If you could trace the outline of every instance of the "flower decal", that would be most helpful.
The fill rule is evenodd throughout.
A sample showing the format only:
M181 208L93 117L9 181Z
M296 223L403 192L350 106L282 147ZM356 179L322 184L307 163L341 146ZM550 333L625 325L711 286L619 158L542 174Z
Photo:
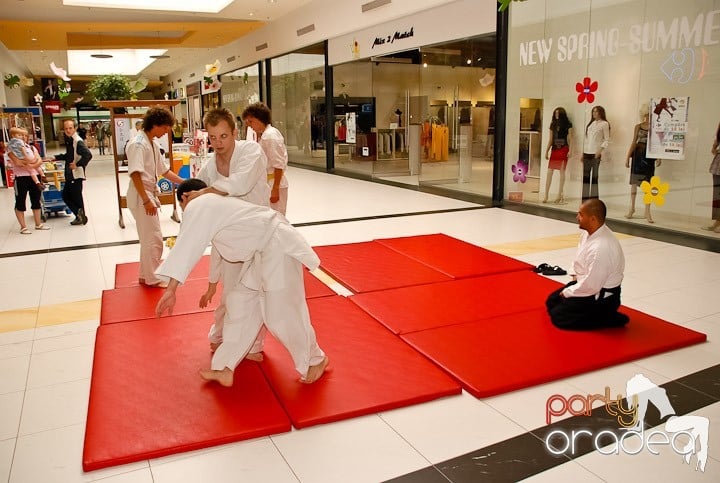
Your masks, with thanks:
M176 241L176 237L174 236L170 236L166 238L165 244L166 246L171 249L175 246Z
M517 163L511 166L511 170L513 173L513 181L518 182L525 183L527 179L528 163L524 160L519 160Z
M42 103L43 99L43 98L42 94L39 93L35 95L34 98L35 103L39 105Z
M664 197L668 192L670 187L668 182L663 183L659 176L653 176L648 184L647 180L641 183L640 187L644 194L643 202L647 205L654 204L657 206L663 206L665 202Z
M590 77L585 77L582 84L578 82L576 85L576 92L578 92L578 97L577 99L578 103L582 103L586 101L586 99L588 103L593 103L595 99L595 95L594 93L598 88L598 81L592 81Z

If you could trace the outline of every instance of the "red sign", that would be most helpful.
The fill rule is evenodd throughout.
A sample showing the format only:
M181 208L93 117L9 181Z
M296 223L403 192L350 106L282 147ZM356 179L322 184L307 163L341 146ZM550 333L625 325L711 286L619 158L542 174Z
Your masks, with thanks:
M44 113L58 114L62 111L62 101L45 101L42 105Z

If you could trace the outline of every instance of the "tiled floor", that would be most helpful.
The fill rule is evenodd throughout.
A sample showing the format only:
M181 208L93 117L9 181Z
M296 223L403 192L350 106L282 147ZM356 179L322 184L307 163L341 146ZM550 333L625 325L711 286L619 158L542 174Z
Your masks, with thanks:
M91 163L86 191L88 226L69 226L70 217L50 218L51 231L20 235L12 210L12 191L0 190L0 362L0 481L18 482L240 482L377 482L396 478L400 481L512 481L534 462L548 460L548 454L533 455L524 445L533 440L531 431L545 426L545 403L552 394L572 395L602 392L609 385L614 393L623 392L628 378L642 372L657 384L671 383L687 375L720 364L720 305L716 298L716 282L720 283L720 255L631 236L621 236L628 264L623 290L624 304L708 334L705 344L482 400L466 394L402 409L238 443L83 474L81 460L87 402L101 291L114 285L114 264L138 260L138 248L133 218L125 211L126 230L119 228L112 161L98 158ZM579 230L574 224L442 198L410 190L291 168L288 217L314 245L354 242L376 238L441 232L537 264L544 262L570 267ZM709 459L704 473L695 470L665 446L657 457L645 450L635 455L605 455L594 451L534 475L532 468L523 475L535 481L718 481L720 474L720 404L718 370L699 382L705 405L690 413L710 418ZM164 207L162 220L164 235L175 235L179 226L169 219L172 209ZM699 394L680 383L680 398ZM501 461L500 472L483 462Z

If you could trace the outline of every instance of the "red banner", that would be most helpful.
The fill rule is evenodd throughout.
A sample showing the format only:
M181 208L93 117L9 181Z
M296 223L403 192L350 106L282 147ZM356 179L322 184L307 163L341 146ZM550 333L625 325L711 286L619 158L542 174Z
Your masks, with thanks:
M42 105L44 113L58 114L62 111L62 101L45 101Z

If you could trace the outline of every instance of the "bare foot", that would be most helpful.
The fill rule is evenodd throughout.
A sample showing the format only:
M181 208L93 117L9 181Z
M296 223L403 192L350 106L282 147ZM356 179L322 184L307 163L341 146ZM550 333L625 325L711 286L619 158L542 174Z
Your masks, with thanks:
M263 353L262 352L258 352L256 353L248 353L245 357L245 359L258 362L262 362L264 359Z
M329 363L329 358L326 356L319 364L309 367L306 375L300 379L300 382L307 384L315 383L324 373Z
M211 353L214 353L221 344L220 342L216 343L212 342L210 342L210 349Z
M199 373L202 378L207 381L215 381L225 387L231 387L233 384L234 375L233 371L226 367L225 369L221 370L199 370Z

